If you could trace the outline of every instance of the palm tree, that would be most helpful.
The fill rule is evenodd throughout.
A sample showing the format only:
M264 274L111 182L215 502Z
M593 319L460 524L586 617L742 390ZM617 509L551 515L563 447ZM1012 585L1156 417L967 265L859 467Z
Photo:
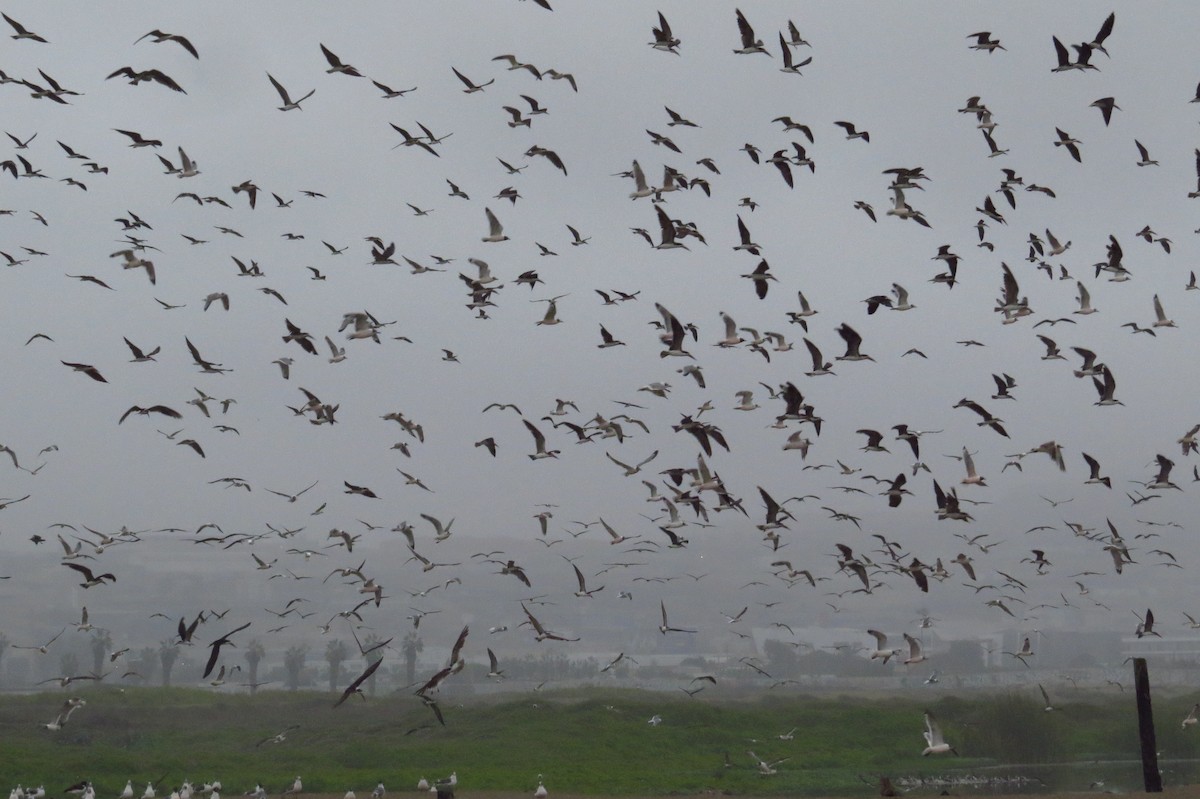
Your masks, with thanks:
M364 656L367 667L383 658L383 647L375 648L382 643L382 639L376 633L372 632L366 637L364 645L368 651ZM376 693L376 672L371 675L367 681L368 693L373 697Z
M60 656L60 667L62 676L72 676L78 674L79 666L79 659L75 652L69 651Z
M286 683L288 688L293 691L298 689L301 675L305 664L308 648L303 645L289 647L286 651L284 657L284 665L287 676Z
M90 642L90 646L93 659L93 665L92 674L98 678L103 674L104 662L106 657L112 646L112 640L107 630L98 630L93 633Z
M335 692L340 676L342 663L347 659L349 652L347 645L341 640L331 640L327 645L325 652L325 658L329 666L329 692Z
M406 678L406 682L410 684L415 683L415 672L417 656L423 649L423 642L415 631L410 631L405 637L402 642L402 650L405 660Z
M134 669L138 674L141 684L148 684L154 677L159 664L158 651L153 647L145 647L140 650L137 658L133 661Z
M163 686L170 686L171 682L171 674L177 658L179 654L178 646L174 639L168 639L161 642L159 648L158 652L162 670L161 678Z
M258 670L260 662L265 655L265 649L259 640L255 638L248 645L244 653L244 657L247 662L248 668L248 677L251 695L255 695L257 691L258 677Z

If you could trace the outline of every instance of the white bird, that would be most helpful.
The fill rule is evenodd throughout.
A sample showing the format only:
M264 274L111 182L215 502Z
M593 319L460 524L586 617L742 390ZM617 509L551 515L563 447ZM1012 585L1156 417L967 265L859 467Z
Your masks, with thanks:
M922 213L914 209L906 203L902 188L893 185L893 208L886 210L886 215L896 216L901 219L911 219L929 228L929 224L925 219ZM988 199L990 203L990 196Z
M914 309L916 306L909 303L909 293L904 287L894 282L892 288L892 293L896 298L889 310L896 311L905 311Z
M1185 730L1189 727L1194 726L1198 723L1198 714L1200 714L1200 703L1196 703L1182 722L1181 729Z
M769 762L764 760L751 750L747 750L747 754L754 760L759 773L766 775L772 775L777 773L776 766L790 759L790 757L786 757L775 761Z
M870 660L881 659L885 665L889 659L896 654L896 650L890 649L886 649L887 643L887 636L880 631L868 629L867 633L876 639L876 648L870 655Z
M447 540L450 536L452 527L455 520L453 517L448 523L444 524L437 518L423 513L419 515L434 527L435 533L435 541L442 541Z
M909 647L909 657L902 662L908 665L924 662L928 658L923 654L919 640L904 632L903 636Z
M346 356L346 352L345 348L337 346L328 335L324 337L331 351L331 356L329 359L329 363L339 363L345 360Z
M635 191L630 194L630 199L635 200L644 197L650 196L654 194L654 189L648 186L643 171L635 159L632 165L632 175L635 182Z
M1017 652L1011 652L1005 651L1004 654L1008 654L1016 658L1028 667L1028 662L1024 659L1032 656L1036 653L1032 650L1031 640L1028 636L1024 636L1021 649Z
M538 776L538 786L533 795L535 799L546 799L548 793L543 783L543 778L540 773Z
M1044 701L1044 712L1052 712L1055 708L1053 707L1047 692L1043 686L1039 683L1038 686Z
M487 648L487 652L489 659L489 669L486 676L490 678L498 680L504 677L503 671L499 669L498 660L493 651L489 648Z
M1153 298L1153 303L1156 319L1151 327L1176 327L1174 321L1167 318L1160 300L1156 293Z
M486 243L496 243L509 240L509 238L503 234L503 227L490 208L485 208L485 212L489 225L489 235L481 239Z
M1063 254L1071 245L1071 241L1061 243L1053 233L1048 229L1046 229L1048 247L1046 251L1046 256L1055 256Z
M631 466L615 458L609 453L605 453L606 457L615 464L622 468L625 476L632 476L638 474L642 467L657 457L658 451L656 450L647 457L635 465Z
M123 257L123 269L129 269L144 268L152 285L156 284L156 274L153 262L136 256L132 250L122 250L112 253L111 257Z
M560 450L547 450L545 436L537 427L527 420L523 419L522 421L533 437L536 449L535 453L529 455L530 459L534 460L550 458L556 458L560 454Z
M761 407L753 402L753 391L749 390L743 390L735 392L735 396L739 399L739 404L734 406L734 410L745 411L751 411Z
M86 701L77 697L71 697L66 700L60 709L54 720L46 724L42 725L45 729L52 731L58 731L66 724L72 713L80 707L86 704Z
M933 715L929 711L925 711L924 718L926 729L923 735L927 744L921 755L926 756L933 754L942 754L949 752L958 755L957 751L945 741L941 729Z
M1072 313L1076 314L1083 315L1088 315L1096 312L1096 309L1091 304L1090 294L1082 282L1077 281L1078 295L1077 300L1080 307Z
M968 450L964 447L962 456L962 460L968 476L959 482L965 485L971 485L986 486L985 478L979 475L976 471L972 456Z
M181 160L181 165L177 173L177 177L182 178L193 177L201 173L193 160L188 157L181 147L177 147Z
M534 300L531 302L547 302L548 306L543 318L534 323L538 326L551 326L560 324L562 320L557 319L557 300L569 295L560 295L556 297L544 300Z

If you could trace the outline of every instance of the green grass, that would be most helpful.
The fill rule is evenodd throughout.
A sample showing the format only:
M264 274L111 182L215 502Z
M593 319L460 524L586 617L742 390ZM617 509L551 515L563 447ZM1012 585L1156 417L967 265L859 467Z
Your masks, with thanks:
M101 798L115 796L128 778L142 784L166 774L164 789L183 780L222 780L226 795L241 794L259 781L276 793L302 774L307 792L367 791L381 780L394 789L410 789L422 775L432 779L458 771L462 790L529 792L542 773L553 793L659 795L708 791L761 795L863 792L862 777L927 774L1013 763L1040 763L1137 758L1136 717L1132 697L1075 697L1050 714L1025 694L960 697L944 695L927 705L911 697L812 696L771 694L748 698L703 701L635 690L583 690L469 699L464 707L444 699L445 728L413 697L393 696L350 702L334 710L330 694L269 692L255 697L216 694L200 690L148 688L86 691L87 702L58 733L39 728L61 705L63 694L0 695L0 784L45 784L52 796L75 779L92 779ZM1178 758L1197 756L1196 730L1180 731L1178 723L1195 697L1158 699L1159 748ZM921 759L922 709L930 707L963 757L947 759ZM758 774L751 766L748 748L767 760L787 759L771 777ZM284 743L258 746L258 741L299 723ZM777 736L795 726L794 740L782 742ZM646 723L654 713L664 718L657 728Z

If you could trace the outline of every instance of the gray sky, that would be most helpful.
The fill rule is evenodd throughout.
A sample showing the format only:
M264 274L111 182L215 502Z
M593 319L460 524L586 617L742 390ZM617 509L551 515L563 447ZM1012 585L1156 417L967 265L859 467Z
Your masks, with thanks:
M50 43L3 40L0 69L40 84L39 68L77 95L66 105L31 98L20 84L0 85L6 131L23 141L38 134L20 154L51 179L4 177L0 248L29 262L0 270L5 419L0 435L25 470L0 462L0 498L30 497L0 512L2 630L15 642L48 639L85 605L121 646L163 641L174 624L144 619L152 605L173 618L215 606L271 644L324 643L316 624L360 601L357 586L319 578L360 561L388 598L363 621L385 635L405 632L407 607L444 610L421 628L427 639L452 639L463 621L513 628L490 643L501 653L534 648L517 600L546 593L548 626L582 634L584 651L653 646L660 598L680 625L701 629L703 650L732 646L721 611L751 607L741 624L911 629L920 611L934 613L948 638L1008 627L1133 629L1133 612L1153 607L1162 627L1182 633L1194 558L1186 512L1193 463L1176 441L1197 422L1192 371L1182 366L1200 295L1184 290L1194 259L1195 23L1191 6L1116 4L1116 27L1088 71L1056 73L1052 35L1069 45L1093 38L1110 9L1089 4L829 4L745 3L748 19L773 55L739 55L734 6L723 2L554 2L555 11L510 0L486 3L222 4L197 8L133 2L57 15L41 4L11 2L4 11ZM670 427L705 403L731 446L705 459L749 515L713 511L709 528L681 505L687 548L668 550L642 478L661 484L660 469L696 467L697 441ZM665 164L712 187L664 194L667 215L697 224L708 243L655 251L629 229L659 230L651 199L629 200L633 160L660 186ZM60 561L56 522L105 532L153 530L84 562L118 582L82 591ZM788 321L801 289L817 310L807 334L829 360L844 351L836 327L851 324L876 362L836 362L836 376L813 377L801 327ZM825 421L806 458L781 446L798 424L769 428L785 406L766 392L790 380ZM582 443L544 419L559 398L574 401L573 424L628 411L627 438ZM158 284L115 260L127 211L145 219ZM952 575L922 594L879 547L877 532L929 566L940 558ZM655 302L698 330L691 360L660 357ZM793 351L718 348L725 311L742 327L782 332ZM932 227L892 217L889 168L921 166L929 180L904 196ZM466 307L467 258L485 259L500 283L485 320ZM792 168L795 188L738 149L751 142L767 157L800 140L817 169ZM1113 372L1122 406L1102 407L1071 346L1090 348ZM777 279L761 301L746 278L761 258L734 250L740 214ZM792 504L778 553L763 541L760 488ZM1004 262L1034 313L1006 326L995 311ZM829 596L861 585L837 566L837 542L874 562L872 593ZM805 38L803 75L781 74L778 34L790 17ZM454 259L441 273L371 265L369 235L424 265ZM932 479L971 501L972 524L936 519ZM303 595L318 614L269 637L271 607ZM379 344L338 334L343 313L366 310L382 323ZM335 425L313 425L288 410L305 402L300 386L338 408ZM862 300L896 284L907 287L915 310L867 312ZM1026 261L1030 233L1072 244L1047 260L1058 281ZM104 77L125 65L165 72L187 92ZM1000 156L992 159L974 115L956 113L976 94L992 113ZM225 549L191 542L203 523L262 538ZM533 440L515 412L483 407L514 402L561 455L532 461ZM1095 274L1111 234L1120 241L1130 281ZM912 494L893 510L866 473L890 479L904 471ZM394 525L412 522L421 555L454 565L422 574ZM648 47L659 8L681 40L678 56ZM977 247L977 210L989 195L1006 220L985 230L994 250ZM961 256L956 287L932 283L941 244ZM499 54L575 76L579 89L494 61ZM286 550L319 550L333 528L361 535L353 552L332 548L308 559ZM923 472L888 428L901 422L921 431ZM497 550L527 569L532 589L473 554ZM1014 209L998 190L1006 167L1056 196L1016 189ZM1175 460L1176 490L1147 490L1159 452ZM388 124L447 137L430 153L406 146ZM970 397L1005 421L1005 440L954 403ZM782 557L823 581L786 587L770 564ZM181 146L202 172L184 180L164 173L155 152L178 164ZM606 588L590 600L574 598L575 576L561 554ZM627 553L594 524L600 517L654 551ZM1121 532L1133 562L1115 575L1106 518ZM281 112L268 72L296 97L316 89L300 111ZM1122 324L1152 325L1155 294L1177 326L1137 335ZM313 336L318 357L284 341L285 317ZM501 106L527 108L524 94L549 110L513 128ZM1044 455L1010 458L1052 439L1064 448L1065 474ZM170 42L134 41L151 28L187 36L201 58ZM368 77L328 74L321 43ZM1114 488L1089 485L1081 451L1096 456ZM230 373L199 374L184 337ZM993 373L1015 377L1017 401L993 399ZM861 427L884 431L888 453L862 452ZM495 212L510 240L486 244L485 206ZM424 426L423 444L382 416L395 411ZM961 486L965 446L988 486ZM178 420L120 414L157 403L181 412ZM1081 141L1082 164L1054 144L1058 127ZM981 592L951 562L960 551L975 558ZM972 51L969 33L989 30L1006 50ZM131 149L117 127L163 141L161 149ZM569 174L524 153L535 144L558 152ZM122 337L160 353L152 363L132 363ZM813 144L771 119L785 114L812 127ZM620 618L628 631L587 637L597 619ZM407 595L453 576L465 584L415 600ZM254 211L231 187L249 179L261 189ZM636 300L606 306L593 290L638 292ZM1044 360L1038 333L1056 340L1067 360ZM1134 235L1146 225L1172 242L1171 253ZM421 513L456 522L440 543ZM71 371L59 361L94 364L108 383ZM539 326L547 299L558 296L558 326ZM1119 104L1108 126L1091 102L1106 96ZM1077 278L1099 312L1077 316ZM110 170L92 175L56 139ZM839 119L870 131L870 142L845 139ZM707 389L675 371L686 363L703 367ZM264 277L240 277L232 258L259 263ZM633 464L659 454L632 478L604 455ZM597 349L601 323L627 346ZM237 404L197 409L196 390ZM228 293L231 309L201 309L212 292ZM753 390L757 411L736 411L738 390ZM181 191L222 198L231 208L175 197ZM468 95L450 68L489 86ZM348 351L344 362L329 363L326 335ZM371 487L379 500L345 494L342 482ZM414 93L388 100L367 78ZM652 144L647 130L670 136L682 154ZM665 104L700 127L668 126ZM665 399L638 390L654 381L672 384ZM530 269L545 282L532 290L513 281ZM822 505L861 518L861 528L832 518ZM1160 164L1138 168L1137 138ZM1017 619L982 604L1005 595ZM545 540L533 516L553 504ZM169 590L146 575L185 574ZM803 468L842 461L858 473ZM985 554L955 533L998 544ZM521 193L515 205L494 196L509 185ZM295 504L269 491L296 492L316 482ZM250 492L211 481L243 477ZM271 362L293 357L290 380ZM66 277L92 274L113 290ZM472 445L493 436L498 456ZM1023 562L1036 547L1051 565ZM1126 493L1159 496L1134 507ZM401 468L433 490L405 484ZM573 247L569 224L590 241ZM471 198L449 197L449 179ZM256 571L250 552L275 566ZM1067 521L1097 531L1077 537ZM874 206L874 224L854 203Z

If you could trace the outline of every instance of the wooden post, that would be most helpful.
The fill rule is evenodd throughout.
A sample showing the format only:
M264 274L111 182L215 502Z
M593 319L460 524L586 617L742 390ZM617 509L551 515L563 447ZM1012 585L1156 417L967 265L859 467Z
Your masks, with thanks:
M1133 658L1135 690L1137 703L1138 723L1145 792L1162 792L1162 780L1157 761L1156 741L1151 703L1150 687L1146 662L1145 658Z

